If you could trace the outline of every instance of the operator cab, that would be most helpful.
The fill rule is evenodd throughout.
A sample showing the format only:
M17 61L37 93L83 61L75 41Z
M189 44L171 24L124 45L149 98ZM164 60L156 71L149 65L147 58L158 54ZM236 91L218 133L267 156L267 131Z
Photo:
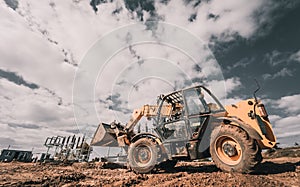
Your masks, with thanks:
M225 111L224 107L220 103L210 92L205 87L197 86L177 91L164 96L160 96L158 100L159 109L156 121L157 125L156 131L157 133L163 141L164 145L169 151L172 157L185 157L192 154L197 154L198 143L202 138L209 120L210 120L212 114L220 112ZM160 115L164 109L164 106L172 106L172 111L170 116L166 116ZM191 151L189 147L191 143L196 144ZM196 156L191 156L189 157L193 158Z

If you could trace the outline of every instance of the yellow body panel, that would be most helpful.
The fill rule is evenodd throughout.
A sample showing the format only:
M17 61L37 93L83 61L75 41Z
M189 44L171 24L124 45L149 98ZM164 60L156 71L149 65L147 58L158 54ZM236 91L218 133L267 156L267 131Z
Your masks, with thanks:
M276 138L274 135L271 124L267 116L263 116L260 114L258 106L262 104L259 100L257 104L254 103L256 103L254 99L247 99L249 100L245 100L241 101L234 105L231 105L225 106L225 108L227 112L226 116L229 117L237 119L243 123L250 126L252 128L256 131L258 132L258 133L262 138L261 140L257 140L258 143L261 148L271 148L275 146L276 142ZM234 125L236 125L240 126L240 124L233 122Z

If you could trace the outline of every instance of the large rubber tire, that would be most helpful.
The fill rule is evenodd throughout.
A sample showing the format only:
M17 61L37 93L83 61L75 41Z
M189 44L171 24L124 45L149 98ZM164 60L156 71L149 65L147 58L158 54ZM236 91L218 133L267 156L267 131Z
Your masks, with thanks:
M210 152L213 160L217 167L224 171L229 172L249 173L253 171L256 165L262 161L261 150L258 145L257 142L250 137L248 135L244 130L236 126L232 125L220 125L214 129L211 135Z
M149 173L153 170L157 163L158 151L157 145L156 144L154 140L150 138L141 138L129 146L128 155L128 160L129 166L134 172L143 174L148 173Z

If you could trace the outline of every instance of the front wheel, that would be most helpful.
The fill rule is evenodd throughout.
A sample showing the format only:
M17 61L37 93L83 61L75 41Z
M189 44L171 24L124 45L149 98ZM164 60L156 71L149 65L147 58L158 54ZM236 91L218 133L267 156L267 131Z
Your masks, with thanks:
M254 139L248 136L248 134L242 129L236 126L232 125L220 125L214 129L211 136L210 151L212 158L215 163L217 167L224 171L231 172L249 173L253 171L255 166L262 161L261 150Z
M128 159L129 165L132 170L137 173L142 173L142 174L151 172L154 168L157 162L158 153L158 149L155 142L151 139L147 138L141 138L135 142L130 145L128 152Z

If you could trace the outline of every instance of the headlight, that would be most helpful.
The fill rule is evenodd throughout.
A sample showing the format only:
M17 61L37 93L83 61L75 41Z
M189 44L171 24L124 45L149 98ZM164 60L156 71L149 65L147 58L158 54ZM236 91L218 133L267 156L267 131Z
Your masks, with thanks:
M259 115L262 117L268 117L267 111L266 110L263 104L261 104L257 105L257 106L259 113Z

